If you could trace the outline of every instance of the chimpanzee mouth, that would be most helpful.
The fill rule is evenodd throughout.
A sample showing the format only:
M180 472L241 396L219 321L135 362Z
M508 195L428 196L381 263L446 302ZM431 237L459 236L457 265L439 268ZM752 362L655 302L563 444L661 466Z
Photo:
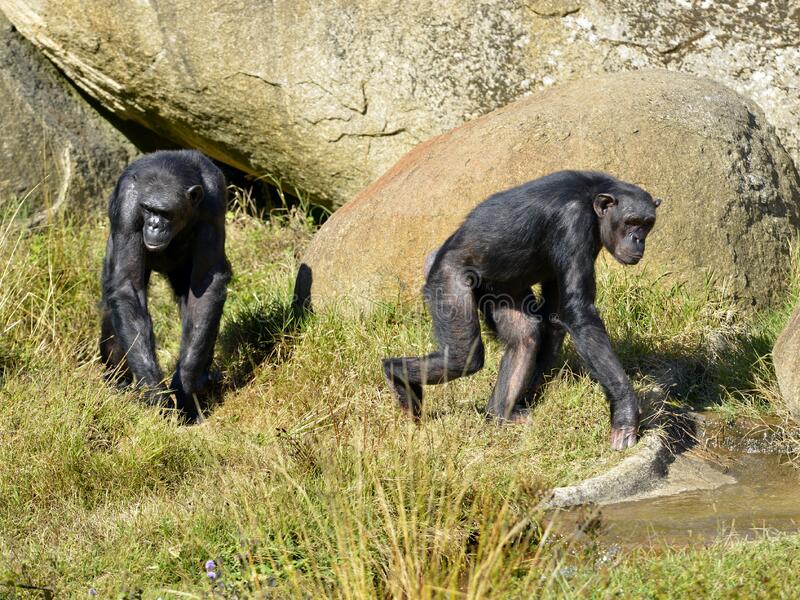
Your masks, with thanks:
M159 252L165 249L169 245L169 241L162 242L155 244L150 243L144 240L144 244L147 250L153 252Z
M627 265L635 265L641 260L643 255L633 254L621 254L619 255L615 254L614 257L621 263Z

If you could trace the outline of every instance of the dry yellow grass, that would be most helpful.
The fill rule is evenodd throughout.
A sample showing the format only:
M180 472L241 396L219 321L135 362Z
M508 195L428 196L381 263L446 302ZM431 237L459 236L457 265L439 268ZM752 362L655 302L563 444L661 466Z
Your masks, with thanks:
M239 214L229 216L229 256L235 268L216 359L224 375L224 395L204 424L188 428L137 403L134 393L114 391L104 384L96 353L99 271L106 229L102 223L53 223L30 233L8 218L0 228L0 427L0 596L25 595L24 585L49 589L64 597L84 597L93 589L102 597L213 597L458 598L599 595L664 592L642 575L697 560L724 579L739 572L727 557L750 557L754 551L725 546L658 559L636 554L622 558L619 572L596 566L598 552L569 538L551 539L535 506L541 489L596 473L620 459L607 448L608 416L602 393L580 370L568 347L565 367L554 377L527 426L498 427L487 423L481 413L495 376L500 349L490 342L486 369L473 377L428 390L425 420L418 427L402 419L380 377L379 358L389 353L423 351L430 346L428 319L418 306L387 307L361 319L321 313L300 322L289 308L296 256L311 233L306 218L295 216L270 224ZM774 385L767 366L757 364L781 318L746 322L712 292L700 297L614 272L601 276L601 303L614 343L641 391L667 367L688 369L691 386L677 378L672 391L679 399L701 405L717 403L731 411L769 410L765 399ZM151 303L163 366L167 370L177 351L176 312L165 285L154 284ZM749 547L788 566L797 537ZM715 354L707 351L710 332L725 342ZM203 565L211 558L216 579L211 582ZM684 576L685 593L697 588Z

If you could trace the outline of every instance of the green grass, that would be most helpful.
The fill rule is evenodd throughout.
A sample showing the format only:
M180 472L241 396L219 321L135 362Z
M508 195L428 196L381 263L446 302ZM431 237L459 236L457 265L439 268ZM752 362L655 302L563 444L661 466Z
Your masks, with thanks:
M217 364L223 374L224 399L200 426L186 427L137 403L135 394L106 387L97 357L99 273L107 230L104 223L60 221L29 231L7 217L0 228L0 371L0 597L44 597L19 585L46 588L66 597L86 597L92 587L103 597L387 597L692 596L734 597L734 592L774 594L784 586L797 586L797 535L747 544L722 543L702 550L630 551L609 561L591 544L549 534L535 506L543 490L597 473L620 460L608 447L608 411L600 389L587 378L568 344L563 367L552 378L528 425L500 427L486 423L482 410L496 375L501 348L489 342L486 367L479 375L428 389L423 423L414 425L402 419L380 377L379 358L388 354L424 352L431 347L429 320L419 305L389 306L361 318L322 313L300 320L289 306L297 258L312 231L307 218L292 212L270 224L238 213L228 216L228 255L235 268L217 350ZM740 314L709 285L703 294L613 269L600 272L600 303L612 340L641 395L661 400L667 392L676 401L742 415L775 412L775 382L766 356L788 310L750 318ZM161 279L152 285L151 304L162 366L168 372L178 350L177 312ZM210 557L217 562L218 581L210 584L203 566Z

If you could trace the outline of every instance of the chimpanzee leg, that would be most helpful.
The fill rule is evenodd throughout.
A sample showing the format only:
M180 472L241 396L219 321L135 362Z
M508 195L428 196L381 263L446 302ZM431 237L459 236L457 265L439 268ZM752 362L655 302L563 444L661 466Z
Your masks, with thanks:
M193 395L205 392L210 379L209 369L212 362L214 345L216 340L226 295L226 287L231 275L230 268L223 254L211 258L217 258L217 263L203 264L203 269L198 273L197 263L192 269L188 268L170 273L169 278L179 302L181 311L182 327L180 354L171 386L174 391L178 408L191 418L197 417L197 406ZM195 264L204 257L201 253L195 252Z
M111 309L104 303L102 309L101 325L100 348L101 359L105 366L108 379L113 381L122 388L131 384L133 379L127 362L126 353L119 343L119 339L114 330Z
M387 382L397 398L402 409L415 419L421 415L422 385L438 384L475 373L483 367L484 349L480 335L480 328L475 295L469 281L451 269L444 267L431 274L424 290L429 310L432 316L435 336L440 349L424 357L408 357L388 358L383 360L383 370Z
M163 376L156 360L152 323L147 308L147 289L150 271L142 266L140 257L108 253L104 264L102 290L101 356L108 367L115 368L123 360L130 377L128 384L134 377L137 386L146 389L142 399L149 405L162 405L164 389L162 382Z
M576 350L594 378L602 387L610 403L612 428L611 435L612 449L619 450L636 445L639 417L638 401L632 386L618 358L612 348L604 325L594 304L594 274L592 269L587 269L579 263L574 263L570 272L565 274L562 290L561 313L565 327L572 337Z
M488 414L502 420L510 420L515 409L525 404L526 397L531 389L544 326L540 315L535 313L536 305L534 295L527 289L527 293L493 296L492 300L493 306L484 306L484 311L494 323L498 337L506 345L506 350L502 358L497 382L487 408Z
M188 316L187 311L190 282L191 269L188 265L167 274L172 290L178 305L181 318L182 332L186 330ZM174 380L173 376L172 390L176 397L176 408L186 414L192 419L196 417L197 410L195 406L192 398L187 398L179 390L175 389Z
M553 367L561 349L566 331L559 321L559 297L557 281L542 283L543 303L536 309L536 314L541 317L542 332L541 345L537 356L535 370L530 389L526 395L525 401L531 403L538 393L545 376Z

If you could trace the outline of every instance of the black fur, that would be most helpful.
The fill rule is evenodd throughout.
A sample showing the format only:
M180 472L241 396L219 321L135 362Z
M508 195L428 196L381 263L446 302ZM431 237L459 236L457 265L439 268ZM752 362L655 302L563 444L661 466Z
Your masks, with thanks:
M147 307L147 288L152 271L163 273L170 283L180 307L182 323L180 356L170 387L175 394L178 408L191 418L197 415L192 395L202 392L206 386L231 270L225 255L225 234L224 217L227 194L223 173L206 157L198 151L160 151L140 157L124 170L110 199L108 212L111 226L102 273L102 317L100 347L101 357L111 374L123 385L134 384L146 388L145 397L150 404L164 405L167 391L156 357L152 324Z
M437 384L478 371L483 365L484 351L479 329L479 312L506 347L497 384L488 405L488 413L500 419L512 419L529 404L560 350L565 330L572 335L578 352L604 390L611 403L614 447L634 445L640 411L632 387L611 347L602 322L595 307L595 260L603 244L621 262L634 265L643 256L646 237L655 222L655 210L660 202L638 187L597 172L560 171L490 197L477 206L441 247L425 258L426 281L423 292L433 319L434 333L441 349L427 356L383 359L384 375L405 410L415 417L420 416L423 384ZM531 285L542 283L542 298L533 295Z

